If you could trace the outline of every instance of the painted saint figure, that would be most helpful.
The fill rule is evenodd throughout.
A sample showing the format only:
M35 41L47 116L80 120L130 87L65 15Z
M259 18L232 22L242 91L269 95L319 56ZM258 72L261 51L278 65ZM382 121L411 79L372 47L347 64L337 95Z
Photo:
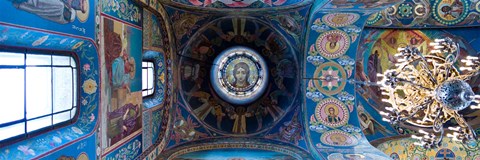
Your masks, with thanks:
M337 113L335 113L335 109L333 107L329 107L328 109L326 121L330 122L331 123L337 123L341 121L340 116L339 118Z
M107 95L109 98L109 104L106 109L107 113L107 145L110 146L116 143L141 128L141 109L139 104L132 97L131 83L135 77L136 68L135 65L136 63L134 57L131 57L129 41L129 30L123 26L115 32L114 22L110 20L105 20L104 33L105 42L110 42L105 44L105 66L107 70Z
M10 0L14 6L18 9L23 10L30 13L35 14L41 17L58 23L63 24L69 23L74 21L76 16L76 11L80 11L83 13L87 13L87 6L85 6L85 0Z
M233 87L240 88L244 88L249 86L248 78L250 75L250 71L248 65L244 62L240 62L234 65L233 75L235 80L232 85Z
M231 111L230 115L229 113L230 119L234 119L234 125L232 129L233 134L234 133L241 134L245 134L247 133L246 126L246 118L252 116L252 113L248 112L244 107L237 107L234 112Z
M225 115L225 113L223 113L222 106L218 103L212 98L210 98L210 94L207 93L202 91L198 91L192 94L193 97L198 97L198 100L202 102L203 104L199 107L194 110L199 119L204 120L208 115L210 113L216 117L217 124L217 128L221 130L221 126L222 120Z

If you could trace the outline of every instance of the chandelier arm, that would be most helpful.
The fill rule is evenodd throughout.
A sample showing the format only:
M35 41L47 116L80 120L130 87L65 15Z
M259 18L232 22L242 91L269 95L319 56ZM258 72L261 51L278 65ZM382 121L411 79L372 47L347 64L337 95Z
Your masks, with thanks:
M446 66L446 70L447 74L446 72L446 77L448 80L448 77L451 77L451 72L450 71L453 64L448 65Z
M468 126L468 130L470 134L471 136L473 136L468 138L472 138L468 140L477 140L477 138L478 138L476 133L474 129L473 131L473 129L469 124Z
M384 85L380 84L379 84L375 82L360 81L353 79L347 79L345 80L341 78L333 78L330 80L335 80L339 82L347 82L351 84L357 84L369 86L376 86L381 87ZM322 77L317 77L319 78L310 78L313 80L327 81L327 79Z
M349 79L345 81L351 84L357 84L369 86L376 86L380 87L384 85L380 84L379 84L375 82L360 81L353 79ZM338 81L342 81L341 79Z
M443 119L445 118L441 118L441 116L443 112L443 108L439 108L433 123L433 129L435 132L439 132L439 131L443 130L443 126L442 125L445 120Z
M430 133L424 132L425 136L421 139L423 143L422 143L424 148L427 149L437 148L441 146L443 141L444 133L443 125L441 125L439 126L439 130L440 134L438 138L434 133ZM441 113L440 111L439 113ZM437 132L436 130L435 132Z
M456 112L454 117L457 122L462 129L460 133L459 135L458 133L457 139L462 140L460 141L465 142L468 140L476 140L477 138L477 136L475 132L471 126L467 123L463 117Z
M420 111L423 110L425 110L426 106L432 103L433 101L434 100L430 100L426 102L416 107L415 107L413 112L407 116L400 118L400 121L405 121L412 118L414 116ZM400 115L399 113L398 115Z
M437 147L442 145L443 137L444 137L444 133L443 124L442 126L441 129L442 127L440 137L438 137L435 141L436 143L435 144Z
M471 74L466 75L462 78L460 79L465 80L469 80L473 77L480 75L480 67L475 70L477 71L471 72L469 73Z
M429 78L431 82L433 82L436 86L438 83L438 81L433 77L433 73L430 71L426 65L427 63L428 65L428 62L424 56L420 54L418 54L418 55L424 63L421 63L424 65L420 66L426 71Z
M425 87L421 85L415 83L411 81L401 78L395 78L400 81L397 82L402 82L407 83L413 86L420 87L422 89L428 90L429 91L433 91L432 89Z
M456 52L455 58L453 62L457 62L458 58L460 54L460 50L459 47L460 49L459 43L454 43L456 48L455 49L455 54Z

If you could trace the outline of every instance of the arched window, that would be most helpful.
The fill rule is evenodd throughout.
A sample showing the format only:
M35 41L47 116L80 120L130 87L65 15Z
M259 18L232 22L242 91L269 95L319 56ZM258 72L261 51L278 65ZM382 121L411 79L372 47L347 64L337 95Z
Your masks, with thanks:
M78 110L78 78L77 59L69 53L63 52L51 52L31 50L4 50L0 52L0 104L0 133L0 143L8 140L26 138L33 134L54 129L64 124L73 123L77 116Z
M145 97L149 96L154 94L155 88L154 78L155 76L155 70L154 63L149 61L143 61L142 64L142 96Z

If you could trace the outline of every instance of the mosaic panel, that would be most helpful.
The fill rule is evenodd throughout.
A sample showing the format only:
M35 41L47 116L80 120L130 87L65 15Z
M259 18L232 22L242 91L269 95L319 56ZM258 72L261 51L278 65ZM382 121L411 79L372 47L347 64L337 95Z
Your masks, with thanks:
M407 27L418 28L441 27L452 27L475 26L480 25L480 21L478 18L480 15L480 1L476 0L471 1L465 0L429 0L425 1L405 0L403 3L392 6L378 13L371 15L366 24L371 27L383 27L402 28Z

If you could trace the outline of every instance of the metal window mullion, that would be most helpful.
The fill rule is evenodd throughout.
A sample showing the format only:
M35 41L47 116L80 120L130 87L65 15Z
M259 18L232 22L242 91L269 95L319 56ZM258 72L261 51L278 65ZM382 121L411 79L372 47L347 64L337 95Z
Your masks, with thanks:
M61 65L56 65L50 64L52 65L24 65L27 67L49 67L64 68L75 68L71 66ZM11 66L15 67L17 65L8 65L6 66Z
M25 65L0 65L0 69L20 69L25 68Z
M17 120L11 121L1 124L0 123L0 128L6 127L11 125L18 124L22 122L24 122L27 120L25 119L21 119Z
M28 119L25 121L30 121L42 118L49 116L51 116L65 112L70 111L71 111L71 109L67 109L65 110L64 110L56 112L49 114L47 114L36 117L29 119Z

